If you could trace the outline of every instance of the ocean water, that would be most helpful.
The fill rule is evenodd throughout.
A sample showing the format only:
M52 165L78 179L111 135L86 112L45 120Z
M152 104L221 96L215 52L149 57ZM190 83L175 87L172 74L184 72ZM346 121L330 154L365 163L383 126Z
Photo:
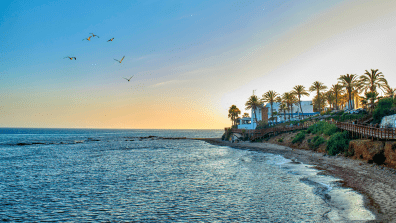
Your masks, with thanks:
M363 197L358 193L350 189L341 187L338 179L323 175L312 166L286 159L279 155L212 145L202 141L189 139L168 139L172 137L200 138L205 137L221 137L223 130L103 130L81 129L9 129L0 129L0 220L16 222L36 221L41 222L170 222L343 222L372 220L376 217L363 206Z

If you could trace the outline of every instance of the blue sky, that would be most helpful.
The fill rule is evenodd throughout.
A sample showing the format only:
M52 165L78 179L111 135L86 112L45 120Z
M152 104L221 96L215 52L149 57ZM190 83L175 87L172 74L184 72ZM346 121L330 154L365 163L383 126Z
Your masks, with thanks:
M2 95L0 113L0 124L4 127L84 127L107 128L220 128L227 123L227 107L234 103L243 110L244 102L255 88L260 95L269 90L275 90L281 93L298 84L310 85L318 75L319 68L313 69L312 63L327 66L320 58L340 54L344 48L348 55L360 46L346 50L343 44L348 43L366 42L368 48L378 42L366 33L379 26L378 35L386 39L394 24L395 5L390 1L382 1L382 7L372 1L217 1L98 1L1 1L0 6L0 28L2 36L0 63L0 91ZM324 74L318 80L326 83L335 82L338 76L347 72L361 74L366 69L377 68L389 72L394 68L380 63L346 65L340 63L342 69L336 69L333 76ZM374 49L393 49L385 40ZM81 41L92 33L101 36L90 41ZM302 78L293 78L307 72L306 82L296 83ZM372 10L375 14L366 19L361 17ZM112 59L120 59L125 55L124 61L120 64ZM75 56L77 60L62 59L67 56ZM134 75L130 83L122 79ZM389 52L370 52L386 56ZM362 58L358 61L369 61L370 58ZM370 28L370 24L375 24L374 28ZM106 41L114 37L113 42Z

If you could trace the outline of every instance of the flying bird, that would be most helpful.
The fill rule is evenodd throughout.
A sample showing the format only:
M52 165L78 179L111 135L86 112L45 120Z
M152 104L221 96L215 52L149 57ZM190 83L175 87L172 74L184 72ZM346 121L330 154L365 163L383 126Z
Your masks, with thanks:
M115 40L113 39L115 38L111 38L111 39L107 41L107 42Z
M124 79L125 79L129 82L133 76L132 75L129 79L124 77Z
M96 37L96 35L99 39L99 36L92 33L89 34L92 34L92 37Z
M68 57L64 57L64 59L67 58L71 59L69 60L75 59L76 61L76 57L70 57L66 56Z
M91 36L85 39L82 40L88 40L89 42L92 36Z
M119 62L120 64L122 62L125 57L124 55L123 58L120 60L114 59L114 60Z

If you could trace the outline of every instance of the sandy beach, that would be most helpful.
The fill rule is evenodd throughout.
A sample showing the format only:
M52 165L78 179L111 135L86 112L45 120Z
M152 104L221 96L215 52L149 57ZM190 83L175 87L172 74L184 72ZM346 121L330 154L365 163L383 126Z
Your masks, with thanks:
M335 177L341 179L344 186L352 188L365 196L365 206L375 214L377 219L375 222L396 222L396 171L395 169L368 163L361 160L356 160L339 156L328 156L322 153L306 150L294 149L281 145L266 143L257 143L245 142L233 143L214 138L207 138L202 140L212 144L227 146L240 149L246 149L282 155L286 158L307 164L315 165L317 169L324 170L322 174L327 174Z

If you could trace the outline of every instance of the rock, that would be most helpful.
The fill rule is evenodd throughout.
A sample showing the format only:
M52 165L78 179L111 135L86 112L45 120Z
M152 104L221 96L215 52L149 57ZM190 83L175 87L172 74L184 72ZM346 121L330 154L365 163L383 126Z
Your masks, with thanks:
M354 151L354 158L361 159L368 161L369 163L373 163L382 164L385 162L384 147L384 143L380 141L362 140L354 140L350 142L349 147L349 151Z
M386 142L385 145L384 151L384 155L386 158L386 159L385 163L390 166L395 167L396 167L396 142Z
M383 128L389 127L391 128L395 128L396 126L396 114L394 115L386 116L382 118L380 126Z

